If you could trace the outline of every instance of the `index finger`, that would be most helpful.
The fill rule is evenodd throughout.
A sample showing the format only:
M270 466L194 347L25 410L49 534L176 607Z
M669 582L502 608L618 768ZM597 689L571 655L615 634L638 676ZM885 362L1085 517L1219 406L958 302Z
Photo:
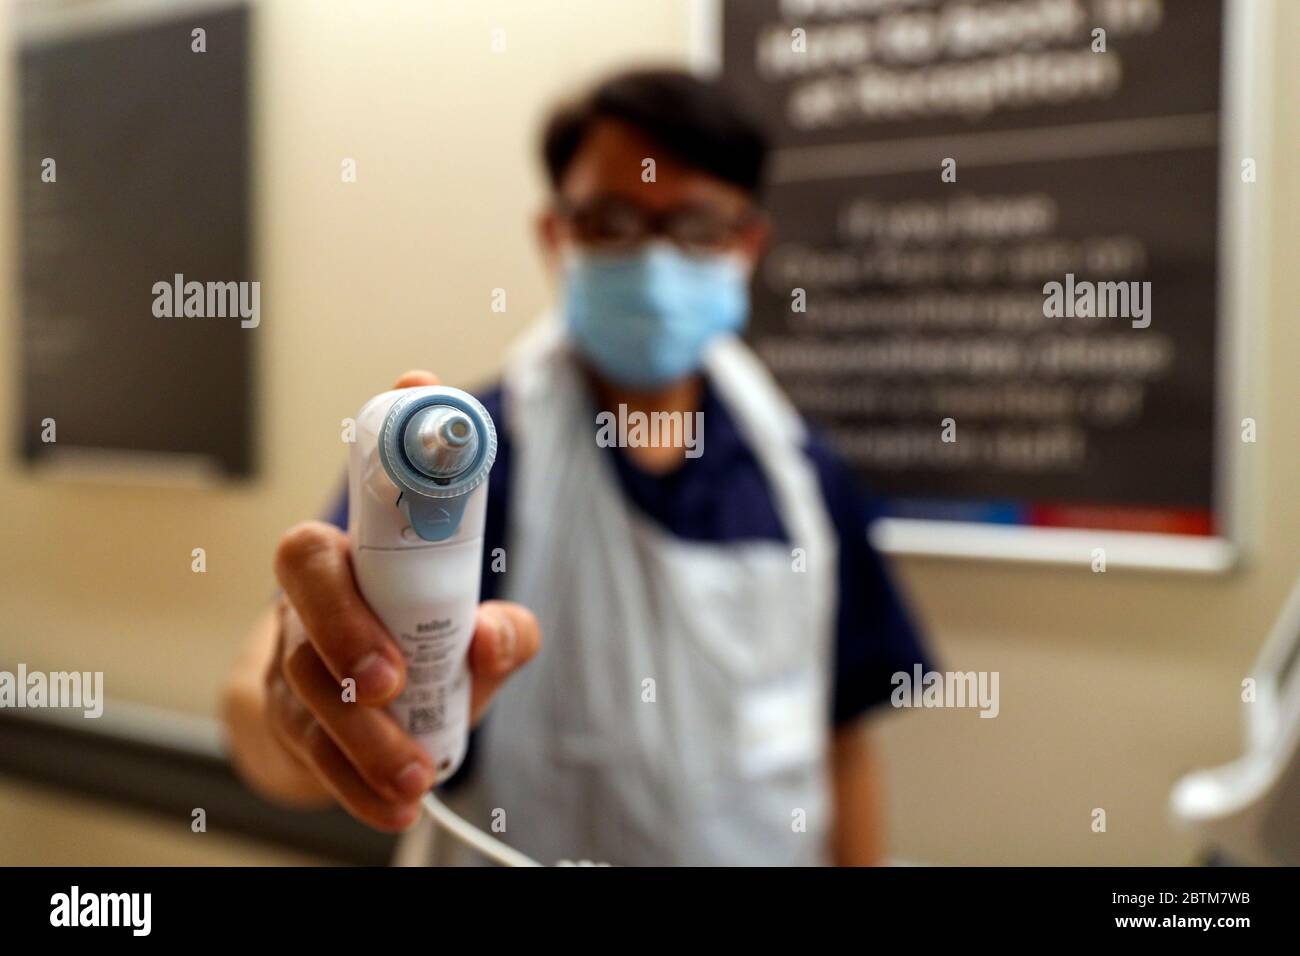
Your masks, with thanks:
M275 556L275 573L289 600L300 617L308 636L329 671L340 683L347 678L355 679L358 703L385 704L399 693L405 678L405 664L400 650L360 595L352 573L347 536L333 526L315 521L294 526L281 540Z

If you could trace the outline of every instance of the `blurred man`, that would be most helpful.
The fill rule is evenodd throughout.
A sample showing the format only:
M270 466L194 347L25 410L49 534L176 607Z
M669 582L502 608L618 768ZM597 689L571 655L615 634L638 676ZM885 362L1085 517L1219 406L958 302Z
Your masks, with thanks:
M768 239L769 225L757 204L766 149L762 133L716 87L677 72L638 72L618 76L550 118L542 146L553 198L540 223L541 246L560 283L559 308L514 350L499 387L479 395L497 424L500 446L489 489L482 605L470 653L476 721L495 694L492 712L475 733L468 813L479 826L505 821L504 839L543 862L582 858L618 864L869 864L881 861L881 769L864 729L864 715L890 696L892 675L924 660L916 634L866 535L868 508L842 464L812 435L738 335L747 321L749 279ZM373 827L405 829L434 776L429 760L380 708L401 689L402 656L359 596L350 571L342 505L331 523L301 524L284 535L274 562L285 597L303 619L311 640L284 656L278 612L261 620L229 688L226 711L235 758L250 782L267 795L303 804L333 799ZM355 676L361 705L340 702L339 681ZM398 386L434 383L428 373L410 373ZM673 441L648 441L647 422L673 436Z

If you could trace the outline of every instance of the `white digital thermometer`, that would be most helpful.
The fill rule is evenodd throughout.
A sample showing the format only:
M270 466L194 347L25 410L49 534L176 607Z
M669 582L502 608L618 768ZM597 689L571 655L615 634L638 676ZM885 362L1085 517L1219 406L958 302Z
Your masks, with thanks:
M388 391L373 398L359 411L349 470L349 526L354 570L361 594L401 647L407 663L406 687L389 709L404 730L416 738L433 759L439 784L453 774L465 757L470 719L470 678L467 659L479 598L488 475L496 455L497 439L493 421L474 397L455 388L432 386Z

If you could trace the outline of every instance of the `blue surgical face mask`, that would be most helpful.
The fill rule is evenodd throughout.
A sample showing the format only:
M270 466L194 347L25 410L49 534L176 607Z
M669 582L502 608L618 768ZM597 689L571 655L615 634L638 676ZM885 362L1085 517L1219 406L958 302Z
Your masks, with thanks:
M584 252L571 254L566 262L562 309L564 322L577 348L599 371L613 382L630 387L658 387L699 370L706 347L720 334L740 332L748 317L748 276L744 260L732 254L690 255L667 243L653 242L631 253L609 254Z

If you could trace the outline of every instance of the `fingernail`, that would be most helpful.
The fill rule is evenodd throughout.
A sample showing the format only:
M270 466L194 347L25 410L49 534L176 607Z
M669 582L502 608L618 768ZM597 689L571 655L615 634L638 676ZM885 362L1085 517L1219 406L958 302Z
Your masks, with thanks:
M413 761L404 767L394 778L394 783L398 792L407 797L418 797L432 787L434 780L433 771L424 764L418 761Z
M496 652L498 668L503 670L513 665L515 657L516 639L515 627L512 620L503 615L495 618L495 626L497 637L497 647Z
M400 673L384 656L377 652L372 652L361 659L354 668L354 672L359 695L367 698L386 697L395 692L400 680Z

